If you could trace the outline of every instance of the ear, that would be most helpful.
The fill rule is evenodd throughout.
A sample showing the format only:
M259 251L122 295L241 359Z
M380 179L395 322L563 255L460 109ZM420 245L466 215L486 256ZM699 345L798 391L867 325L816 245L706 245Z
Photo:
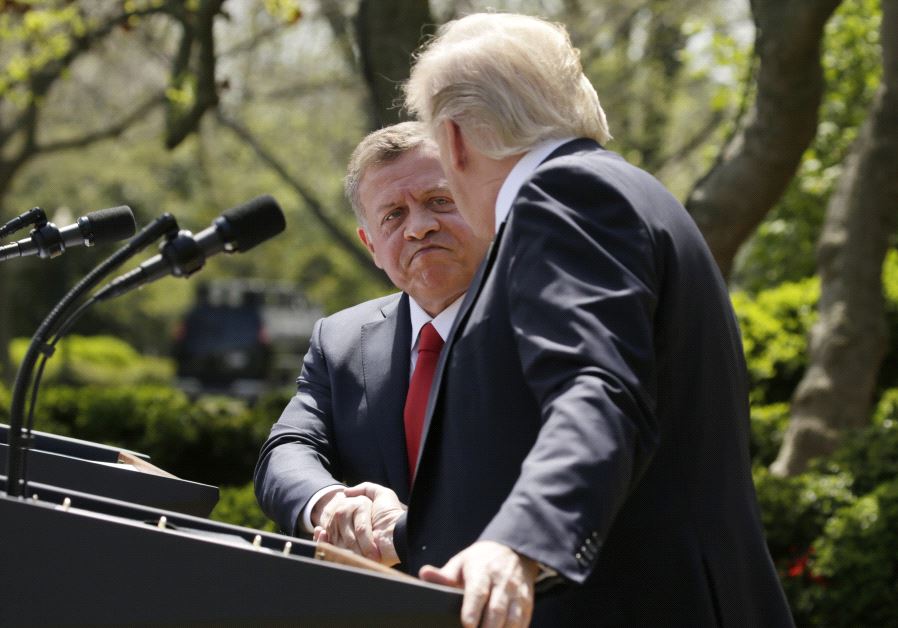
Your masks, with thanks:
M467 145L461 129L457 123L450 119L442 121L443 129L446 139L446 147L448 151L449 162L452 169L458 171L463 171L469 159Z
M367 233L364 228L358 226L357 231L358 236L361 241L369 251L372 257L374 264L379 268L383 268L378 261L376 253L370 237Z

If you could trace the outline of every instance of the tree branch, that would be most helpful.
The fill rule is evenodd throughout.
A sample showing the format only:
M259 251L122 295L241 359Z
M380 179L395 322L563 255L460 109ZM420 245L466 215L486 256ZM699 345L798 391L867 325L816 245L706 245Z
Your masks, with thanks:
M187 136L195 131L199 122L206 111L218 104L218 90L215 80L216 61L213 28L214 19L220 11L224 0L204 0L196 13L180 16L184 31L180 48L173 65L172 80L177 85L182 84L187 76L187 68L194 44L196 41L198 59L196 77L196 90L194 100L186 111L179 111L177 103L170 101L167 119L165 145L170 149L177 147Z
M93 131L79 137L72 138L36 145L36 153L46 153L84 147L101 140L118 137L134 124L142 119L156 107L162 105L166 100L164 93L158 93L153 95L116 123L106 128Z
M281 177L286 183L292 187L303 200L313 215L325 229L371 276L376 278L382 285L388 285L382 273L372 265L369 255L332 220L326 213L322 204L310 190L301 182L289 173L284 165L266 149L246 127L217 110L216 118L221 125L229 129L244 142L253 149L257 156Z
M723 112L718 110L713 112L709 118L705 123L692 137L688 139L679 147L658 159L654 163L645 165L647 170L657 173L661 171L671 164L681 160L687 157L694 151L701 147L705 142L720 126L724 120L724 116Z
M757 28L756 45L758 56L757 91L754 103L744 125L724 149L719 161L695 187L686 201L686 205L699 227L724 275L728 275L735 255L741 245L780 197L795 173L802 155L815 136L818 112L823 92L823 80L820 62L820 49L824 26L842 0L752 0L752 9Z
M883 0L881 31L883 66L882 80L866 121L861 128L827 208L827 213L817 249L817 261L821 284L818 319L810 333L808 366L793 396L790 423L772 472L779 475L793 475L806 470L809 460L833 453L847 432L868 424L879 369L889 343L882 282L883 261L889 246L889 240L898 228L898 214L895 210L898 188L895 166L898 161L898 0Z

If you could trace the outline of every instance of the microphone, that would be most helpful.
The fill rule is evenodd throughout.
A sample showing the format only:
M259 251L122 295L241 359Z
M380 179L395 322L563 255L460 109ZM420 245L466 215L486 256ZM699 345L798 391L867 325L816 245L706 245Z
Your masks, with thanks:
M220 252L228 253L245 252L283 231L286 226L284 215L277 201L269 195L262 195L236 207L226 210L214 220L212 225L194 236L190 231L182 230L178 235L161 246L159 254L142 263L139 267L122 275L110 282L94 295L95 300L100 301L119 296L133 289L168 275L188 277L202 268L207 258Z
M0 229L0 237L4 237L21 229L32 224L37 224L41 226L47 222L45 212L39 207L35 207L4 224Z
M97 210L79 218L76 223L60 229L53 223L49 222L31 232L30 237L11 244L0 246L0 262L10 258L38 255L42 258L53 258L62 254L67 247L80 245L91 246L130 238L136 231L136 223L131 209L125 205L112 208Z

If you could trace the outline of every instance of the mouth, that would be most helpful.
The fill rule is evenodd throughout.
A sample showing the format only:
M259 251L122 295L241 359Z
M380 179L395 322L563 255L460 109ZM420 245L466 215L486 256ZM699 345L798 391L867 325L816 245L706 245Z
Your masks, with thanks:
M445 248L443 247L433 245L429 245L420 248L413 253L409 261L410 263L421 257L429 255L433 253L441 251L445 251Z

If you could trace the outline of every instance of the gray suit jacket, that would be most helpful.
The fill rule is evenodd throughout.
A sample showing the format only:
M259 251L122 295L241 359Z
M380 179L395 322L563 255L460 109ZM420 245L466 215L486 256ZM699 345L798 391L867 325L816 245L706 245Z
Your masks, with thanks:
M256 496L264 512L289 533L294 533L298 517L313 494L327 485L340 482L350 485L367 480L392 488L405 504L409 483L402 416L409 376L410 322L408 296L395 294L357 305L320 320L316 324L297 384L297 392L283 412L262 448L254 476Z

